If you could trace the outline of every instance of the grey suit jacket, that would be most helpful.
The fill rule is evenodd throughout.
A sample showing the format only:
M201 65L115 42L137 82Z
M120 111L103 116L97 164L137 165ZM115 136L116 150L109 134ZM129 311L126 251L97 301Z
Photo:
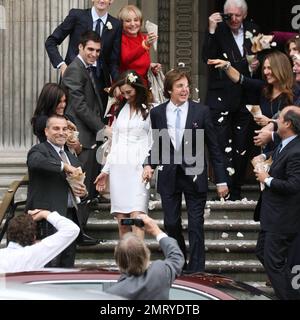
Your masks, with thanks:
M138 300L146 300L153 299L151 300L169 299L169 291L172 284L175 279L176 275L180 275L184 262L184 257L178 245L176 240L170 237L166 237L161 239L159 243L165 256L165 260L157 260L151 263L149 267L143 275L137 276L130 276L126 274L122 274L118 282L107 290L107 292L131 299Z
M67 115L71 116L75 123L79 132L79 138L84 148L89 148L96 143L96 133L104 126L103 121L103 105L99 94L92 81L86 68L80 59L77 56L67 68L63 76L62 81L63 86L68 90L68 103L66 111Z

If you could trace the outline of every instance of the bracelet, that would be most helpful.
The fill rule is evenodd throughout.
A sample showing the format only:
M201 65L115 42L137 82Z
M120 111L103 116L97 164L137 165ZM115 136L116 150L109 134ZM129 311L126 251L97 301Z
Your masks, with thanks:
M238 84L243 84L244 80L244 78L243 74L240 73L239 80L238 79Z
M229 60L223 68L222 66L222 70L226 71L227 70L228 70L231 65L230 61Z
M142 42L142 46L145 50L149 51L147 50L150 50L150 46L147 45L145 40L143 40Z

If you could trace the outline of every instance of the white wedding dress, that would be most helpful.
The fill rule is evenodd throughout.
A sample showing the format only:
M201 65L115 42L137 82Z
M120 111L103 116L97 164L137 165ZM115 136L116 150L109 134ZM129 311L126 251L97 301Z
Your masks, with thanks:
M130 119L130 105L126 103L119 114L113 125L112 143L111 150L107 158L107 160L102 172L110 173L109 174L111 205L111 213L129 213L135 211L148 212L149 192L148 186L142 182L143 163L151 147L151 134L150 115L144 121L141 113L134 113Z

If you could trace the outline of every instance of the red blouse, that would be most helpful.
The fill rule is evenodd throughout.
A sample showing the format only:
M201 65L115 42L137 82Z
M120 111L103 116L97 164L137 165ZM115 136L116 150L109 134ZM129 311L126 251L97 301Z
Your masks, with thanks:
M129 36L123 33L122 35L121 50L121 54L120 71L121 73L130 69L135 70L144 80L147 85L147 73L151 62L149 50L146 50L142 45L142 41L147 37L140 33L135 37Z

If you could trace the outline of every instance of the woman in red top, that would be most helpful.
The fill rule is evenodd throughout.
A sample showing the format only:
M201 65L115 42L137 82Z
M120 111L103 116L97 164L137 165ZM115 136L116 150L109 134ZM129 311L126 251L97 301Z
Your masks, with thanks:
M158 37L154 33L150 33L146 35L141 33L141 28L143 20L142 13L136 6L132 5L126 5L120 10L119 14L119 18L123 23L123 31L121 45L121 54L120 71L121 73L130 69L135 70L142 78L146 84L148 84L147 77L147 73L150 66L154 74L155 73L160 70L161 66L159 63L151 63L151 60L149 51L152 44L156 41Z

